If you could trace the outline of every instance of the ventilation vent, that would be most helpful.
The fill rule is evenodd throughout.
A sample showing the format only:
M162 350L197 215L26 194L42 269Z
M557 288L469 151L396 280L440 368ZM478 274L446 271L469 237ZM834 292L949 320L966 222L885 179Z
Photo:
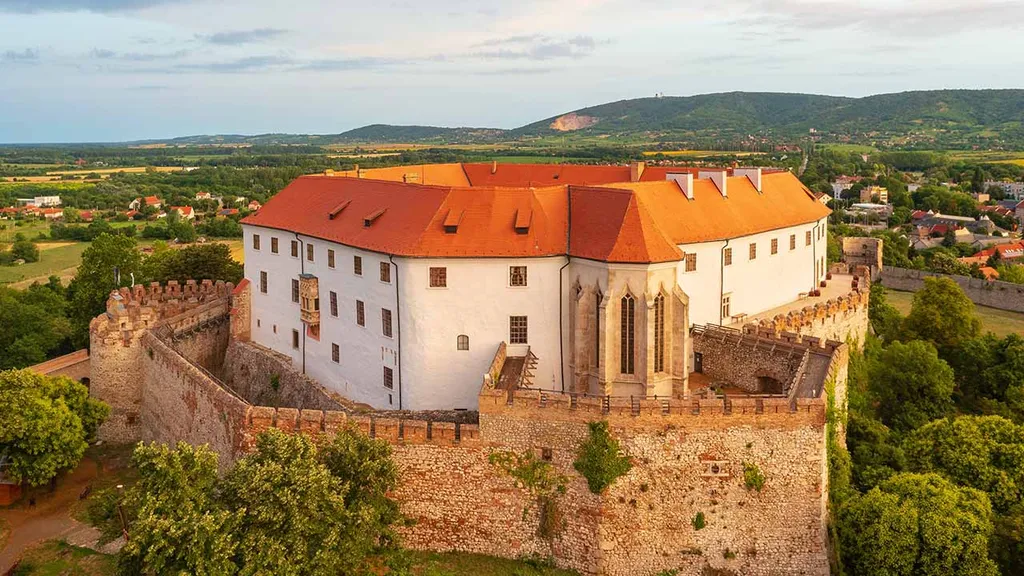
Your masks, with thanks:
M517 234L528 234L532 221L532 210L530 208L517 210L514 226L514 229Z
M386 209L380 209L365 217L363 223L365 227L369 227L381 216L386 212Z
M463 216L464 211L460 210L452 209L447 214L443 223L445 233L450 234L456 233L459 225Z
M346 200L333 209L329 214L329 220L334 220L344 209L350 205L351 200Z

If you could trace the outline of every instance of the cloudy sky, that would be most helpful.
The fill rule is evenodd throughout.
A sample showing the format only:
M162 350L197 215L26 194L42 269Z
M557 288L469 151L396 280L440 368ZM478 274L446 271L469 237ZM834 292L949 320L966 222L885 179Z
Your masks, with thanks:
M370 123L512 127L588 105L661 93L679 95L727 91L803 92L855 96L916 89L1024 87L1024 0L358 0L0 0L0 142L116 141L217 133L335 133Z

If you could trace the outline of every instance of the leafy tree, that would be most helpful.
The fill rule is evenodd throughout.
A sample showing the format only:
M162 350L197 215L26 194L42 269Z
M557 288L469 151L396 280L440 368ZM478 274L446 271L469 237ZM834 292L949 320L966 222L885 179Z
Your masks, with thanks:
M71 331L71 325L65 317L66 302L63 289L58 281L45 285L34 285L23 291L0 287L0 369L20 368L30 366L44 361L51 355L62 352L70 348L67 344Z
M950 355L950 362L956 374L959 406L962 410L988 414L1000 414L1024 424L1024 405L1019 405L1019 400L1024 394L1024 337L1014 334L1001 339L990 333L984 336L966 341Z
M911 430L948 413L953 407L952 396L954 385L954 373L947 363L939 358L935 349L931 344L921 341L913 341L908 343L895 342L889 345L869 367L869 379L872 390L879 400L878 412L883 423L898 431Z
M39 259L39 250L36 244L28 240L21 240L14 242L11 248L11 255L16 259L20 259L26 262L37 262Z
M904 339L909 340L919 339L933 343L944 356L949 353L963 342L980 334L980 322L975 315L974 304L954 281L948 278L926 278L922 289L915 293L911 310L904 322Z
M999 280L1001 281L1019 284L1024 284L1024 266L1020 265L1011 265L1003 264L997 266L996 269L999 275Z
M1024 498L1024 427L998 416L961 416L954 419L934 421L914 431L904 442L910 469L914 471L939 473L954 482L986 492L996 511L1006 511Z
M903 317L896 308L889 304L886 298L886 289L880 284L871 284L869 298L869 318L871 326L877 335L888 342L899 337Z
M985 493L969 488L959 487L935 474L900 474L889 479L862 496L848 500L839 511L840 538L844 564L859 576L994 576L998 574L996 566L988 557L989 539L993 533L991 506Z
M130 285L132 275L141 280L142 259L134 239L118 235L102 234L83 252L82 261L74 278L69 285L71 318L74 330L74 341L77 346L84 346L88 341L88 325L93 318L105 311L106 302L112 290L124 286ZM120 272L120 279L115 278L115 268Z
M906 468L906 460L903 450L893 438L889 428L877 420L855 413L850 413L847 426L847 444L853 464L853 481L859 490L866 491L902 471Z
M15 481L36 485L44 484L61 472L75 467L83 457L89 438L109 412L107 406L88 397L88 391L84 386L64 377L47 377L26 370L0 372L0 448L0 454L6 455L8 464L6 474Z
M142 275L147 281L166 282L170 280L184 281L190 279L201 280L205 279L230 281L237 283L241 279L243 272L242 265L233 259L228 245L216 243L190 246L178 250L162 245L155 246L153 254L147 257L143 263Z

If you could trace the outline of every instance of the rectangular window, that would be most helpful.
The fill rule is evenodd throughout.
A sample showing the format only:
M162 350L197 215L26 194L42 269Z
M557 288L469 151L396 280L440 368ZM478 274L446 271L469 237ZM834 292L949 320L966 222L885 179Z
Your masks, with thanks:
M731 294L727 294L722 297L722 318L724 322L730 318L731 298Z
M446 281L446 267L431 267L429 270L429 286L433 288L443 288L447 286Z
M510 344L528 344L528 321L526 316L510 316L509 325L509 340Z
M756 243L750 243L749 246L749 260L752 260L756 259L757 253L757 249L756 251L757 246Z
M635 300L632 295L627 293L621 300L620 305L620 330L621 334L620 347L620 372L624 374L634 374L635 368Z
M380 262L380 281L386 283L391 283L391 268L389 262Z
M330 312L331 316L336 317L338 316L338 311L337 292L331 291L329 295L330 305Z
M383 384L385 388L389 389L393 389L393 370L389 367L383 367Z
M306 245L306 256L308 261L313 262L314 260L314 246L310 243Z
M335 268L335 251L332 249L328 249L327 253L328 265L329 268Z
M292 345L293 349L298 349L299 347L299 331L294 329L292 331Z
M291 257L298 258L299 256L299 244L297 240L291 240Z
M365 314L364 303L358 299L356 302L356 321L359 326L365 326Z
M292 302L297 303L299 302L299 296L300 292L299 285L299 279L292 279Z
M275 254L279 253L279 245L278 238L272 236L271 241L271 252Z
M775 256L778 252L778 240L777 238L773 238L772 240L771 238L771 254Z
M724 251L724 265L729 267L732 263L732 248L726 248Z
M335 363L340 363L340 348L338 344L332 342L332 361Z
M806 246L810 246L812 242L812 234L811 230L806 232L806 237L805 244Z
M694 252L689 254L685 254L685 272L694 272L696 269L697 260L697 256Z
M267 280L268 276L267 277L267 272L261 270L260 275L260 292L266 294L267 292L267 284L268 284Z
M795 250L796 246L796 236L797 235L794 234L790 235L790 240L789 245L790 243L789 249L791 250Z
M252 241L254 251L255 250L260 250L260 237L257 233L252 236Z
M510 266L510 286L517 287L527 287L527 266Z
M665 299L663 294L659 294L654 301L655 329L654 339L655 341L655 372L665 372L664 352L665 346L664 328L665 320Z
M382 332L384 336L390 338L393 336L392 327L392 312L387 309L382 309Z
M361 256L355 255L357 256L353 256L353 271L355 275L362 276L362 260Z

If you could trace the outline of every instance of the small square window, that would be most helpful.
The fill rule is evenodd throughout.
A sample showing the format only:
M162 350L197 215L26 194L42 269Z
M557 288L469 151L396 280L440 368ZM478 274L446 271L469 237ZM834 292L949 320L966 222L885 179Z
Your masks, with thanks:
M340 363L340 348L338 344L332 342L332 361L335 363Z
M509 333L509 340L510 344L528 344L528 320L527 316L510 316Z
M259 284L260 292L265 294L267 293L268 277L267 272L261 270Z
M756 249L757 247L756 243L750 243L749 246L749 260L753 260L756 259L757 255L757 251Z
M299 347L299 331L294 329L292 331L292 345L293 349L298 349Z
M353 273L356 275L361 276L363 272L362 271L362 260L361 256L355 255L353 258Z
M778 239L776 238L772 238L771 241L771 254L775 256L778 252Z
M510 286L517 287L527 287L527 266L510 266Z
M271 252L275 254L279 253L279 243L278 238L272 236L271 241Z
M306 245L306 257L308 261L313 262L314 260L314 245L310 243Z
M457 340L457 350L462 351L469 351L469 335L458 335Z
M260 250L260 237L257 233L252 236L252 241L253 249L256 250Z
M723 257L725 266L730 266L732 263L732 258L733 254L732 252L732 248L726 248L724 251L724 255Z
M389 389L393 389L393 369L389 367L383 367L383 384L385 388Z
M298 241L292 239L291 244L291 256L295 258L299 258L299 245Z
M292 279L292 302L297 303L299 302L300 289L299 286L299 279Z
M390 338L393 337L392 324L392 312L387 309L382 309L382 334L386 337Z
M333 269L335 266L335 251L332 249L328 249L327 254L328 267Z
M338 316L338 306L337 293L332 290L329 294L330 308L330 312L331 316L336 317Z
M357 300L356 303L356 321L359 326L365 326L365 309L363 301Z
M446 281L446 267L431 267L429 270L429 286L433 288L443 288L447 286Z
M391 270L390 263L386 262L380 262L380 281L386 283L391 283Z

